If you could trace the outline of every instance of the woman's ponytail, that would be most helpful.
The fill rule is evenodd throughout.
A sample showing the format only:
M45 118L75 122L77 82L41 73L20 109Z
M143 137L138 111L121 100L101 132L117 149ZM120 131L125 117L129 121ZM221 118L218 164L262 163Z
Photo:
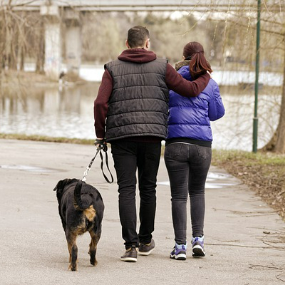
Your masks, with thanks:
M185 46L183 51L183 55L185 59L190 60L189 65L189 70L192 77L194 79L208 72L211 73L212 71L211 67L209 63L206 59L204 55L204 50L202 45L197 42L190 42Z

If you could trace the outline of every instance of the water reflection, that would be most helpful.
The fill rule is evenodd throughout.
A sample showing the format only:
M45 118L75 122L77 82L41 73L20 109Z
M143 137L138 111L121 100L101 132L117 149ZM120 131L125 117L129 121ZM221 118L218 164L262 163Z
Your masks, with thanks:
M94 82L83 85L74 87L65 87L60 90L57 88L32 89L22 88L11 90L3 90L0 99L0 133L16 133L30 135L43 135L60 137L94 139L93 103L98 91L99 83ZM228 94L226 90L221 89L221 93L226 110L226 114L224 118L212 123L214 139L213 144L213 148L238 149L251 151L252 147L252 130L253 118L254 98L253 91L246 94ZM262 147L271 137L277 125L280 109L281 95L260 95L258 107L259 116L258 133L258 147Z
M216 122L212 122L213 135L214 139L213 144L213 148L236 149L251 151L252 147L253 114L254 114L254 94L227 94L221 93L225 107L226 113L224 117ZM271 138L278 124L281 100L281 95L267 94L265 95L259 95L258 104L258 148L263 147Z
M95 83L74 87L67 87L60 90L56 88L36 89L30 92L24 91L22 93L5 91L1 96L1 104L0 108L1 112L0 118L1 120L0 132L5 133L15 133L31 135L33 134L40 135L46 135L56 137L83 138L94 138L93 115L93 103L98 91L99 84Z

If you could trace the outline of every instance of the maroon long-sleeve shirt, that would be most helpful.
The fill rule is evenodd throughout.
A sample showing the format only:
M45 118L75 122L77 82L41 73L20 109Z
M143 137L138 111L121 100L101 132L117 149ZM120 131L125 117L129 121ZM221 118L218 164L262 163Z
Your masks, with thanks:
M210 79L210 75L206 74L201 76L195 81L188 81L181 76L170 64L167 64L165 80L166 84L168 88L185 97L196 97L204 90L208 83ZM99 88L98 94L96 99L94 102L94 116L95 124L94 122L96 137L99 138L105 138L105 124L108 108L108 102L110 97L112 93L113 85L113 80L109 72L106 69L103 75L101 84ZM118 58L119 60L140 63L144 63L152 61L156 59L156 55L154 52L139 48L134 49L130 49L124 50Z

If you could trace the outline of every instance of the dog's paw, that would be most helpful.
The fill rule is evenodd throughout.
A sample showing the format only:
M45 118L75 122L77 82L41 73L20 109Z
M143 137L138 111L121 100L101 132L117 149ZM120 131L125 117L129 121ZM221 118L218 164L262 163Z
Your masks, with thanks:
M97 261L95 256L93 255L91 255L90 258L90 264L94 266L96 266L98 262Z
M90 264L94 266L96 266L98 264L97 260L93 261L95 260L90 260Z
M73 271L77 271L77 266L75 265L70 264L68 268L68 270Z

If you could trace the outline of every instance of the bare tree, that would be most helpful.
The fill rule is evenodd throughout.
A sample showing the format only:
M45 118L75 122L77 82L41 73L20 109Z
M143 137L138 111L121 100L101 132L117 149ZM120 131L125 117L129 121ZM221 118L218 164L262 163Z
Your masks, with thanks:
M285 53L284 56L284 62L283 79L282 94L280 112L279 121L278 126L271 139L262 149L262 150L269 151L273 151L279 153L285 153Z
M285 37L285 31L284 11L282 11L282 7L276 2L270 7L263 3L261 15L261 47L260 45L261 62L268 62L267 66L262 66L263 71L283 72L283 80L281 96L280 114L276 114L279 118L279 122L277 128L269 142L261 150L278 152L279 153L285 153L285 51L284 47ZM224 39L224 50L228 49L233 51L234 56L240 59L245 59L245 61L249 63L249 69L254 67L250 66L254 60L256 33L256 15L255 11L247 13L241 11L228 11L227 13L229 17L226 20L227 24L225 28L229 31Z
M25 59L28 55L28 57L36 59L36 71L40 72L43 71L44 58L43 29L43 21L39 13L39 12L27 12L15 9L15 7L19 8L19 4L15 6L11 0L3 7L0 6L0 48L1 64L0 69L17 70L18 68L23 71L24 67Z
M266 33L276 40L271 41L274 47L273 41L277 49L278 47L282 52L280 55L281 58L283 55L283 81L281 97L281 101L279 118L279 122L275 132L270 140L262 149L268 151L273 151L277 153L285 153L285 50L284 46L285 40L285 23L283 13L280 12L277 16L265 19L265 23L270 27L266 31Z

